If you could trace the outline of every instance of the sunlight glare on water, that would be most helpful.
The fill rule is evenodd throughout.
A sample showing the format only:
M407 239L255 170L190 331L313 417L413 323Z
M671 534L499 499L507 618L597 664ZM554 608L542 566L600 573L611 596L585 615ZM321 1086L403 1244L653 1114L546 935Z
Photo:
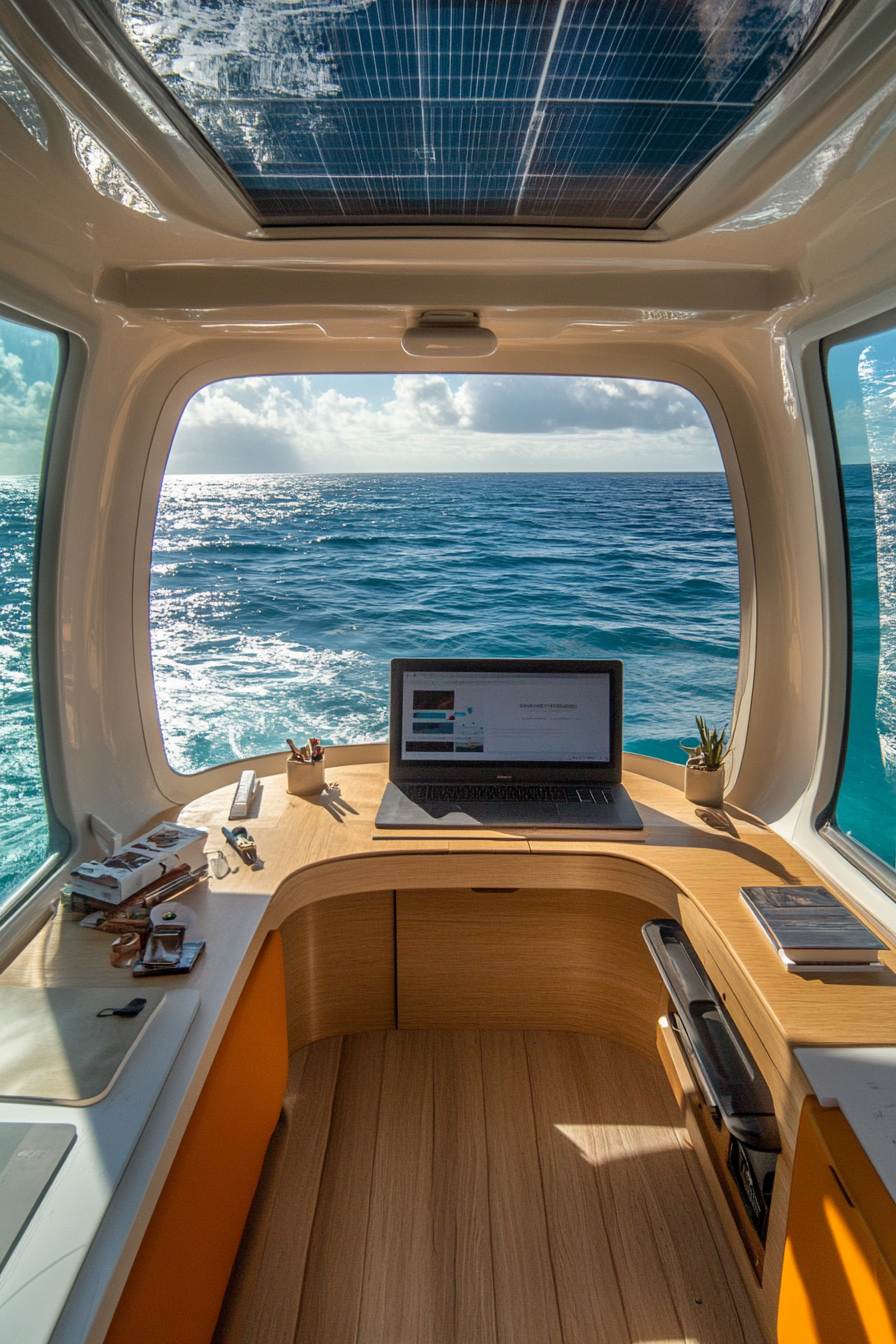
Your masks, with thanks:
M0 716L0 758L3 764L0 788L0 839L3 855L2 875L0 879L0 903L26 875L38 867L47 852L49 835L36 739L31 657L31 618L32 554L37 508L38 478L31 475L0 477L0 611L3 617L0 638L0 680L3 712Z

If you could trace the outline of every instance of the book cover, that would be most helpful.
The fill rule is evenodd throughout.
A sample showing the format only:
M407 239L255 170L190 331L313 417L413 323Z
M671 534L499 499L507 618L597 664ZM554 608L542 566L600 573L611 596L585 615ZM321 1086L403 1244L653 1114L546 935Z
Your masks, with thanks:
M795 963L871 963L887 945L825 887L746 887L741 889L741 897L777 951Z

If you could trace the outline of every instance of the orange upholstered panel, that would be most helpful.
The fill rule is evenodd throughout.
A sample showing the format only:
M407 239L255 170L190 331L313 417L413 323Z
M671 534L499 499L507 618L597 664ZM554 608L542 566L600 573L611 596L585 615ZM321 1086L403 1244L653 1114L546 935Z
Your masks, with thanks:
M814 1098L808 1098L803 1106L797 1140L778 1317L778 1344L896 1344L896 1206L839 1108L822 1108Z
M279 1116L287 1078L288 1061L282 941L278 932L267 938L230 1021L153 1214L106 1337L106 1344L209 1344L269 1141Z

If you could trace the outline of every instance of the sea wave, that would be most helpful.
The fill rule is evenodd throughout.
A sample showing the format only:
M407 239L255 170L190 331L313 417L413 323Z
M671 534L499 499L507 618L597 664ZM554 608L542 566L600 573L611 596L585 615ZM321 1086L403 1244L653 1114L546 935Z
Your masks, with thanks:
M325 743L384 739L388 727L388 660L396 656L624 657L626 664L626 741L683 762L678 740L693 731L695 712L723 724L730 719L737 670L739 606L736 542L726 481L722 473L508 474L170 477L162 489L153 553L152 646L156 693L166 750L173 768L188 774L227 759L277 750L288 736L318 735Z
M0 701L0 850L4 857L0 873L0 906L28 874L37 869L48 852L49 833L36 732L32 664L31 614L33 553L38 499L38 477L34 475L0 477Z

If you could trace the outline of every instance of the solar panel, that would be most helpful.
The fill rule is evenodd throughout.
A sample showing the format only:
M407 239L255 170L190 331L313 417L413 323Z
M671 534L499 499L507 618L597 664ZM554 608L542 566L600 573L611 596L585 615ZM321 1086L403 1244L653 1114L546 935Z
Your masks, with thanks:
M180 105L242 188L263 223L428 221L647 227L693 175L745 121L788 71L826 6L821 0L435 0L111 0L118 23L137 53Z

